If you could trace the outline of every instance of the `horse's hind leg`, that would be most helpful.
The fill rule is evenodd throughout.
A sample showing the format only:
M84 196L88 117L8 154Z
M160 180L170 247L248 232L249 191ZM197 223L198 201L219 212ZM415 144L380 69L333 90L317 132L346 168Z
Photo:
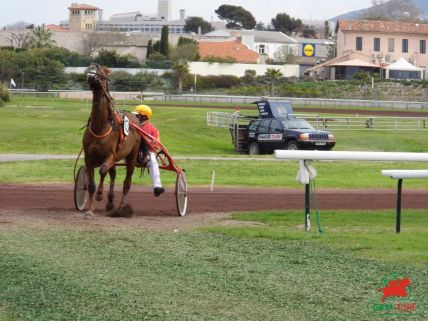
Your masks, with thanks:
M108 195L108 201L106 204L106 211L109 212L114 209L114 188L116 176L116 169L117 168L113 167L109 169L110 183L110 187Z

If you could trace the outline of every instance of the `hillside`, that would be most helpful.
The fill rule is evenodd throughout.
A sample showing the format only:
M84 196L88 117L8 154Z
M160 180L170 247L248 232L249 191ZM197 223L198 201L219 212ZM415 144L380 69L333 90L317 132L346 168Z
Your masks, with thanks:
M340 19L357 19L362 15L363 15L367 8L364 9L356 10L355 10L329 19L329 21L333 21L335 22ZM421 10L423 20L428 20L428 1L424 0L413 0L417 7Z

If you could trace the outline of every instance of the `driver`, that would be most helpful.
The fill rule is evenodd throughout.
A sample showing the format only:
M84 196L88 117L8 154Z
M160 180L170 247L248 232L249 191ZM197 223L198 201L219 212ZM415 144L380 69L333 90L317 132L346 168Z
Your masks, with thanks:
M149 147L145 145L143 139L142 141L139 154L143 151L147 151L149 156L149 161L148 159L147 164L152 182L155 196L156 197L160 196L165 191L161 183L159 167L156 157L156 152ZM150 107L146 105L138 105L132 113L136 115L140 123L140 128L158 140L159 140L159 132L157 128L150 122L152 115L152 111Z

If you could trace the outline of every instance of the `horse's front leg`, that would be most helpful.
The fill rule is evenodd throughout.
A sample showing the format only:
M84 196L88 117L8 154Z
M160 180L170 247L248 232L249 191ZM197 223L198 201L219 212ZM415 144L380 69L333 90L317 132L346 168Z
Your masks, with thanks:
M106 211L109 212L114 209L114 188L116 176L116 170L115 166L114 166L109 169L110 183L110 187L108 195L108 201L106 205Z
M93 200L96 187L94 177L94 169L93 167L86 164L87 184L87 189L89 194L88 203L88 208L84 215L84 218L89 219L93 217L95 208L94 209L94 204Z
M104 186L103 186L106 175L109 171L112 166L114 166L114 158L115 157L111 156L100 166L99 174L100 172L100 179L98 187L96 193L96 199L97 201L101 201L103 198Z
M133 212L133 211L132 207L128 204L127 203L127 195L130 190L132 182L132 177L135 167L135 162L130 162L132 163L127 163L126 174L126 176L123 185L123 191L121 200L119 208L117 209L120 216L128 217L132 216Z
M95 199L98 201L102 201L103 198L104 186L103 187L105 177L107 173L102 172L100 168L99 174L100 172L100 179L99 184L96 191L96 195Z

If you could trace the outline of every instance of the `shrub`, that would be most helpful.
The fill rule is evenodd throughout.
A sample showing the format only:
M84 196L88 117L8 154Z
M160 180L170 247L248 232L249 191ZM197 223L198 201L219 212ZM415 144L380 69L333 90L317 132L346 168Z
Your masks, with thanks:
M4 105L5 102L9 102L11 100L11 96L10 91L6 83L0 83L0 107Z

